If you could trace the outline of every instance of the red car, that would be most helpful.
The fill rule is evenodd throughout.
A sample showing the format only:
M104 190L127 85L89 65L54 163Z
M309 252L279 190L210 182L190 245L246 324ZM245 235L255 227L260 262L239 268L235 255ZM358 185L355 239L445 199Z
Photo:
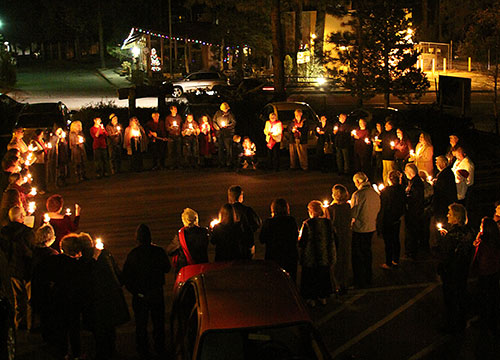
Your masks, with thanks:
M217 359L245 360L250 359L260 360L265 359L331 359L313 326L307 310L294 285L286 272L273 263L262 261L249 261L193 265L183 268L176 279L171 320L172 347L175 359L196 359L200 360Z

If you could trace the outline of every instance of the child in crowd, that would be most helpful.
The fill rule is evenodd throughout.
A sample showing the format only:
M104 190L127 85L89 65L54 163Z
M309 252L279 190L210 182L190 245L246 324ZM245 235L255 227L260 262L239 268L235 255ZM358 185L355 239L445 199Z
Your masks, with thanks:
M244 137L243 143L242 146L242 150L240 153L240 163L243 169L245 169L249 167L253 168L255 171L256 167L255 157L256 151L256 145L251 141L249 137Z
M241 140L241 136L237 135L233 135L232 150L232 161L234 168L238 171L240 167L240 159L241 159L240 155L243 151L242 141Z

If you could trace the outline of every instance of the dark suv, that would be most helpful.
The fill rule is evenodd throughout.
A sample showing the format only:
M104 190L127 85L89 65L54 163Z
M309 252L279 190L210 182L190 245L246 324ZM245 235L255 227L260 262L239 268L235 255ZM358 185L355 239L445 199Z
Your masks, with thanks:
M55 103L46 103L26 104L18 115L16 123L16 127L22 127L25 131L25 136L27 139L31 138L37 129L41 129L48 132L52 131L55 123L59 127L66 129L70 122L70 113L66 105L61 102Z

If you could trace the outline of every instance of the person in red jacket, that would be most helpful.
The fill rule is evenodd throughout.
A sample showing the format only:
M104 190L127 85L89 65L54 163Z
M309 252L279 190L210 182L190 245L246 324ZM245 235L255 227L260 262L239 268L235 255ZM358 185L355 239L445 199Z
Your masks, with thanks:
M94 120L94 126L90 129L90 133L93 139L93 143L94 159L96 166L96 173L97 179L107 175L107 166L108 160L107 155L107 142L106 142L108 134L101 121L101 118L97 117Z

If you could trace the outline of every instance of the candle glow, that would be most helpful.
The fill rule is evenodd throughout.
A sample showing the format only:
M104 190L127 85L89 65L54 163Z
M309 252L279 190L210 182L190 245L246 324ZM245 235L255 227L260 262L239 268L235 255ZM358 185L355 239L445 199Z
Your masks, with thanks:
M437 223L437 229L439 230L443 230L444 228L443 229L443 224L441 223Z
M336 131L338 130L338 126L334 126L333 130L334 128L334 131Z
M67 208L65 214L65 215L70 216L71 216L71 209L69 208Z
M220 220L216 219L215 219L211 221L210 224L210 228L212 228L216 226L216 225L220 223Z
M364 141L366 144L370 144L370 140L367 138L365 138Z
M328 200L324 200L322 205L324 208L328 208L329 206L329 201Z
M395 146L395 142L393 141L391 141L390 144L391 147L394 147Z
M44 220L43 218L44 223L49 223L51 219L48 213L45 213L44 216Z
M356 136L357 134L356 130L352 130L351 134L352 136Z
M104 245L101 238L96 238L95 243L95 248L99 250L103 250L104 249Z
M37 191L36 187L32 187L30 193L28 194L33 196L37 195Z
M81 137L79 134L78 139L78 143L83 144L84 143L84 139L82 135Z
M31 214L35 212L36 208L36 203L33 201L28 203L28 213Z
M132 129L131 132L131 137L140 137L141 135L140 131L136 129Z

